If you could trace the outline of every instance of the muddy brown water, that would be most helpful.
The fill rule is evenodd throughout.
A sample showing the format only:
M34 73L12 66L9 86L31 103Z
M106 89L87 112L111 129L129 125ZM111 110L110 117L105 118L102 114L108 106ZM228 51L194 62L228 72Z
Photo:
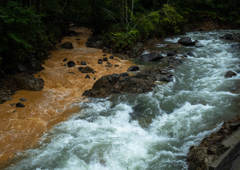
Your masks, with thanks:
M104 61L103 64L98 64L96 60L111 56L109 53L105 57L101 49L89 48L85 46L85 42L91 34L91 31L85 28L75 28L74 30L78 32L79 36L71 36L65 37L62 41L62 43L67 42L73 43L74 49L69 50L67 49L59 49L51 52L50 59L46 60L44 66L45 69L34 75L43 79L45 83L44 90L36 92L23 90L21 91L17 91L12 100L0 105L0 164L3 164L13 158L18 151L21 151L29 148L36 147L41 136L52 128L56 124L69 118L72 114L81 109L73 104L87 99L81 96L84 91L89 89L93 86L94 82L104 75L109 75L115 73L119 73L126 72L128 68L133 64L129 61L117 60L109 60L110 63L114 65L119 65L119 67L104 67L108 64ZM88 66L94 69L97 73L91 74L81 73L78 69L81 61L86 61ZM21 108L16 108L14 104L18 103L20 98L26 98L28 101L21 102L27 107ZM71 60L75 62L76 66L70 68L66 66L67 62ZM89 75L91 79L85 79L85 75ZM65 58L69 59L66 62L62 62Z

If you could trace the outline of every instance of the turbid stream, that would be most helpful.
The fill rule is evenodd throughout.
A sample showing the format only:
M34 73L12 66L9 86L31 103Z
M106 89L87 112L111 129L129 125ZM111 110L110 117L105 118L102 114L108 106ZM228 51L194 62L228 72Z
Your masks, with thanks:
M199 45L204 45L200 48L190 47L184 47L182 50L186 53L191 50L196 57L189 57L185 58L183 64L174 69L174 81L154 88L153 92L142 94L128 94L118 95L105 99L92 99L87 103L76 103L83 109L68 120L57 125L47 134L42 139L41 146L35 149L31 149L19 155L18 158L9 169L47 169L112 170L168 170L187 169L187 165L185 161L190 146L199 144L202 139L219 128L224 120L227 120L239 114L237 102L240 96L230 92L240 82L239 75L228 79L224 78L225 73L230 70L235 71L240 70L239 65L239 59L240 53L238 48L231 48L232 42L220 39L219 37L232 31L214 31L210 32L194 32L187 35L193 39L199 41ZM165 43L177 42L180 36L166 39Z

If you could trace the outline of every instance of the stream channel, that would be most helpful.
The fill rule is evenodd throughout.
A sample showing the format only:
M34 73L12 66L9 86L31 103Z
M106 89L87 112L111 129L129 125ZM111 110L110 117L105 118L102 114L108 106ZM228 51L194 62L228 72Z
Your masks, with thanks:
M237 33L240 31L231 31L192 32L185 34L194 40L199 40L198 44L204 46L200 48L192 47L181 47L181 51L185 53L190 51L194 53L194 57L189 56L183 59L183 63L172 70L174 77L174 81L167 84L156 86L152 92L141 94L127 94L115 95L105 99L92 99L88 102L77 103L82 110L64 122L58 124L42 138L40 147L28 150L18 155L16 160L8 169L17 170L31 169L102 170L170 170L187 169L186 157L189 149L192 145L196 145L200 143L202 139L219 129L224 121L232 118L239 114L238 103L239 99L239 95L230 92L240 83L240 75L230 78L224 78L225 73L230 70L235 71L240 71L239 62L240 52L239 48L231 48L234 42L225 40L218 38L228 33ZM164 43L176 43L182 35L165 39ZM156 46L160 51L164 44L159 44Z

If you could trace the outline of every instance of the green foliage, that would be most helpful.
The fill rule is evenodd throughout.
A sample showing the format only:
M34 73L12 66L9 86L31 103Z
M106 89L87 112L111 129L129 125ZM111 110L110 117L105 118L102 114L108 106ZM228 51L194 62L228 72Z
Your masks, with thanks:
M134 29L136 30L132 30L126 33L127 32L112 32L108 35L106 36L108 45L112 47L115 52L121 52L126 51L133 47L135 42L137 41L139 37L139 33L138 30Z
M164 4L162 8L160 10L151 12L147 12L147 14L137 13L134 15L130 10L131 17L130 19L131 23L128 23L120 25L118 24L113 27L111 27L111 33L107 35L107 43L112 45L114 51L119 52L125 52L135 44L137 40L142 40L146 39L150 37L161 36L163 36L167 34L174 34L179 32L179 26L183 21L183 17L177 13L174 7L170 5L166 4Z

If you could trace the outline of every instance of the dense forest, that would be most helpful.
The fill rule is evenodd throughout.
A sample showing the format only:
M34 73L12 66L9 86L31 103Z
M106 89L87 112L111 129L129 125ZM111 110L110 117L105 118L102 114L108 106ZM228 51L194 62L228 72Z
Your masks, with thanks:
M62 36L67 35L70 23L74 23L77 26L85 26L91 28L95 34L100 34L104 36L106 45L110 46L115 51L123 51L131 48L135 42L144 40L153 37L162 37L168 35L176 34L181 32L186 24L205 19L210 19L219 24L233 26L237 29L240 25L240 0L187 0L183 1L179 0L50 0L0 0L0 73L2 74L19 72L19 64L27 62L32 58L36 59L40 61L46 58L48 51L54 47L55 44L61 40Z

